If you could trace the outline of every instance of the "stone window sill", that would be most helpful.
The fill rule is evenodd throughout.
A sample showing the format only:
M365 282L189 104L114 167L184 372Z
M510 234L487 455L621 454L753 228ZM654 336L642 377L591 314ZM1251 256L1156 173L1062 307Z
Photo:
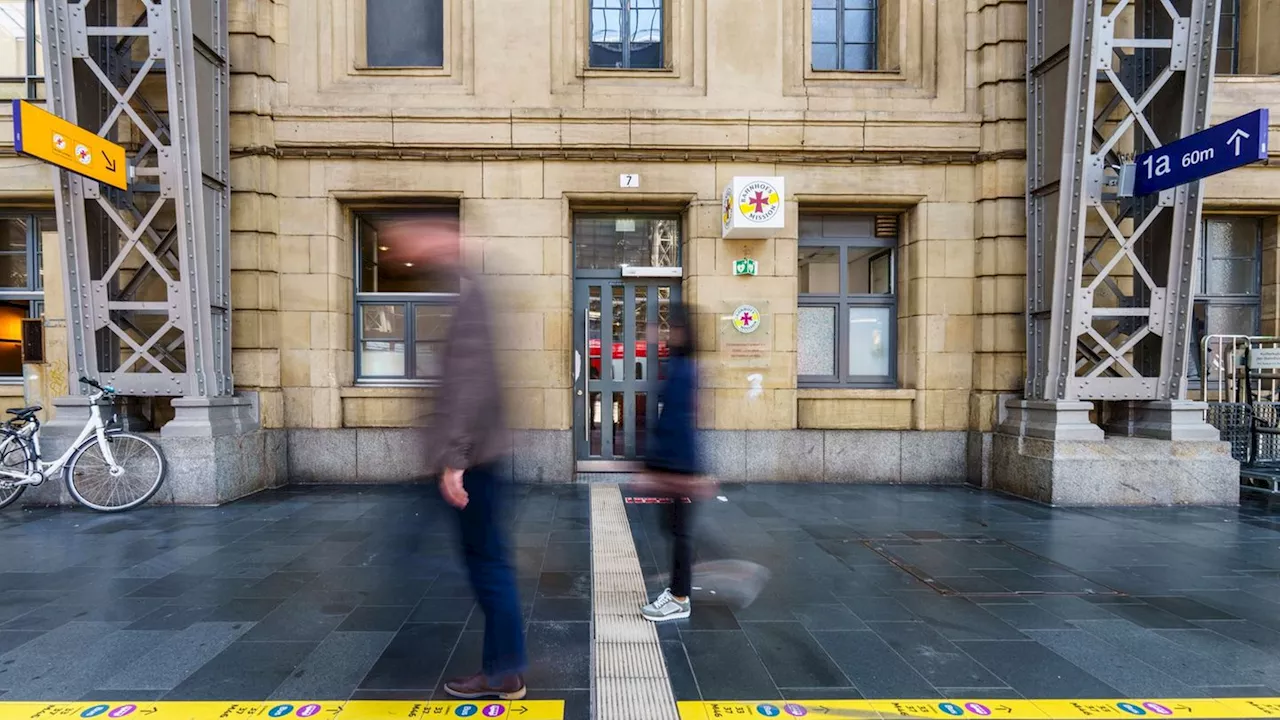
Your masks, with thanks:
M339 390L340 397L344 399L350 398L361 399L385 399L422 398L430 397L433 393L432 388L419 386L410 387L402 386L374 386L364 386L344 387Z
M824 389L814 388L802 388L797 391L797 398L801 400L884 400L915 401L917 393L916 389L840 388Z

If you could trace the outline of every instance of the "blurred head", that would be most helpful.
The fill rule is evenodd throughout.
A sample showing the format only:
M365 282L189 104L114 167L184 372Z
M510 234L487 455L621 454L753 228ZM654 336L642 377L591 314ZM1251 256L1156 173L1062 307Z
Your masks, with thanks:
M384 224L379 231L380 238L389 249L389 255L383 259L394 262L410 262L437 267L458 265L461 259L460 230L457 219L445 216L396 218Z
M694 344L695 337L690 309L683 301L676 301L671 304L669 311L669 322L668 351L674 356L692 355L695 353Z

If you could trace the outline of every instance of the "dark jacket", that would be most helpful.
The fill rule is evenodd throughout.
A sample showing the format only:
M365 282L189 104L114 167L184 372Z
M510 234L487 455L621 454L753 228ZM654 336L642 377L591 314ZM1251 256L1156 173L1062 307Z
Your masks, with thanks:
M433 402L428 425L429 436L427 446L431 453L429 467L435 473L447 468L464 470L497 460L510 451L510 436L504 420L502 389L494 346L492 322L486 296L478 282L468 273L461 271L461 287L443 349L441 382Z
M659 392L661 404L659 417L653 429L648 448L646 464L649 469L666 472L697 475L704 473L697 442L696 415L697 372L693 358L683 354L672 357L669 364L667 378Z

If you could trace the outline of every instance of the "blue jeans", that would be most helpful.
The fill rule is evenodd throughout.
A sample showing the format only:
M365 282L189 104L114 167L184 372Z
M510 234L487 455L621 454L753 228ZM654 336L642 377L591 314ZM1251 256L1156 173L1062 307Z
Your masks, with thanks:
M503 491L503 479L496 464L472 467L464 473L463 483L470 500L465 508L457 511L462 548L473 592L485 616L482 670L491 680L522 673L527 669L522 614L514 570L510 560L508 543L500 512L500 497Z

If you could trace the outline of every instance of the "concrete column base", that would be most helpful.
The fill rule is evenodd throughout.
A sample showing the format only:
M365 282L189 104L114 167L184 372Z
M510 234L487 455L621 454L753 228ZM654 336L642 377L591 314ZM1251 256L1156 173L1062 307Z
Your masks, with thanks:
M1168 440L1211 442L1221 440L1219 431L1203 419L1208 403L1195 401L1178 400L1174 401L1140 401L1120 403L1106 428L1110 434Z
M152 504L215 505L230 502L263 489L282 486L287 480L287 452L284 431L260 429L252 397L237 396L230 398L179 398L172 401L176 416L157 433L142 433L159 443L168 463L168 475ZM55 398L56 417L42 427L42 453L46 461L60 456L75 440L83 428L89 409L86 397ZM73 504L62 477L58 475L47 480L42 486L28 490L19 502L29 506Z
M1143 433L1160 434L1160 413L1168 411L1168 437L1106 437L1097 426L1087 422L1088 403L1046 403L1018 400L1009 402L1010 418L993 435L991 453L991 488L1056 506L1234 505L1239 503L1239 465L1231 456L1229 443L1201 437L1193 422L1184 422L1194 410L1176 403L1167 409L1153 408L1154 417L1143 416Z

